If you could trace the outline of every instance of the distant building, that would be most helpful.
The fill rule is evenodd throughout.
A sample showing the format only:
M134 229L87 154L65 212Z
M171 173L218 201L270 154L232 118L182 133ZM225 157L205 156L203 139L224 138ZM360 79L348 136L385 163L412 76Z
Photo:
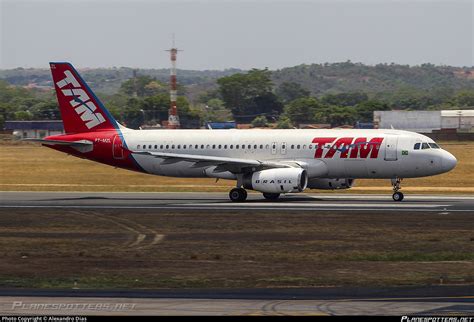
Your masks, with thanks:
M431 133L443 130L454 130L458 132L470 132L474 131L474 110L452 110L430 111L410 111L399 110L395 111L374 111L374 128L387 129L393 128L395 129L412 131L422 133Z
M300 123L299 126L300 129L329 129L331 128L331 124L325 123Z
M236 127L236 122L232 121L227 121L229 122L207 122L206 124L206 128L211 129L235 129Z
M354 127L354 128L359 129L373 129L374 127L374 123L372 122L361 122L357 121Z
M21 139L28 138L41 138L52 135L57 135L64 134L64 129L62 120L49 120L45 121L41 120L42 121L5 121L4 129L8 131L11 131L14 136Z

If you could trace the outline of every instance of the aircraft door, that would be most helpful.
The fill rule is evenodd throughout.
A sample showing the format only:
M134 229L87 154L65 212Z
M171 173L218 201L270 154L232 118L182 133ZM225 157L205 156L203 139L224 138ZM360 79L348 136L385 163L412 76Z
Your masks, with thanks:
M385 140L385 158L383 158L387 161L396 161L397 159L397 152L398 136L387 136Z
M281 148L280 152L282 155L286 155L286 142L282 142L281 144Z
M119 135L115 135L113 139L112 147L113 157L115 159L122 159L124 158L123 151L123 144L121 139Z
M272 155L275 155L277 152L277 142L273 142L271 148L272 150L271 151Z

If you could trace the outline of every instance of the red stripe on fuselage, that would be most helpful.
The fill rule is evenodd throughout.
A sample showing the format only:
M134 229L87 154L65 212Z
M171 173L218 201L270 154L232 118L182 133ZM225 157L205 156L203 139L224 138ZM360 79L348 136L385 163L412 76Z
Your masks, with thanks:
M109 165L135 171L143 172L143 171L133 158L130 151L125 146L125 145L120 138L120 149L121 147L123 153L121 158L117 158L117 150L119 147L113 147L113 140L115 135L120 135L117 130L109 130L105 131L87 132L82 133L61 135L55 136L50 136L44 139L52 140L73 141L87 140L93 143L93 149L89 152L81 152L70 146L58 145L45 145L53 149L79 157L84 158Z

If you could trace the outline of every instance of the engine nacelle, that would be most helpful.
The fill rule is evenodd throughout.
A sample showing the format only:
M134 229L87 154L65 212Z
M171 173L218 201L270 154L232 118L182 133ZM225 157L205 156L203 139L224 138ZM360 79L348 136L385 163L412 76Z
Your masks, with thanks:
M308 178L306 170L299 168L279 168L275 169L271 169L255 172L251 174L244 175L243 180L244 188L258 191L266 193L278 193L301 192L306 188L308 182Z
M310 179L308 183L308 188L313 189L331 190L338 189L347 189L351 188L354 184L355 180L353 179L344 178L340 179L327 179L313 178L315 179Z

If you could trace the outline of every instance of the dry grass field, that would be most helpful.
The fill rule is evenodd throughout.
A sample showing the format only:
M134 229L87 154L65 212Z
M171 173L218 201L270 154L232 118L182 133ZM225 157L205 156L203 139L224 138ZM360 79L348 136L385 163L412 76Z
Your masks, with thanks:
M120 169L73 157L36 144L19 143L13 144L5 141L0 146L0 191L144 191L148 192L169 191L227 191L235 182L222 180L216 183L214 179L191 179L153 176ZM474 142L445 142L442 146L457 157L458 165L454 170L446 174L431 177L414 179L407 179L403 181L403 191L419 193L451 193L470 194L474 193L474 160L472 153L474 146ZM346 192L389 192L391 188L389 180L357 180L355 187Z
M472 215L467 213L454 213L443 215L431 212L402 213L326 212L235 212L231 211L213 212L185 211L175 212L148 210L85 210L81 211L50 209L0 209L0 287L83 288L152 288L175 287L263 287L360 286L467 284L474 284L474 233L472 229Z

